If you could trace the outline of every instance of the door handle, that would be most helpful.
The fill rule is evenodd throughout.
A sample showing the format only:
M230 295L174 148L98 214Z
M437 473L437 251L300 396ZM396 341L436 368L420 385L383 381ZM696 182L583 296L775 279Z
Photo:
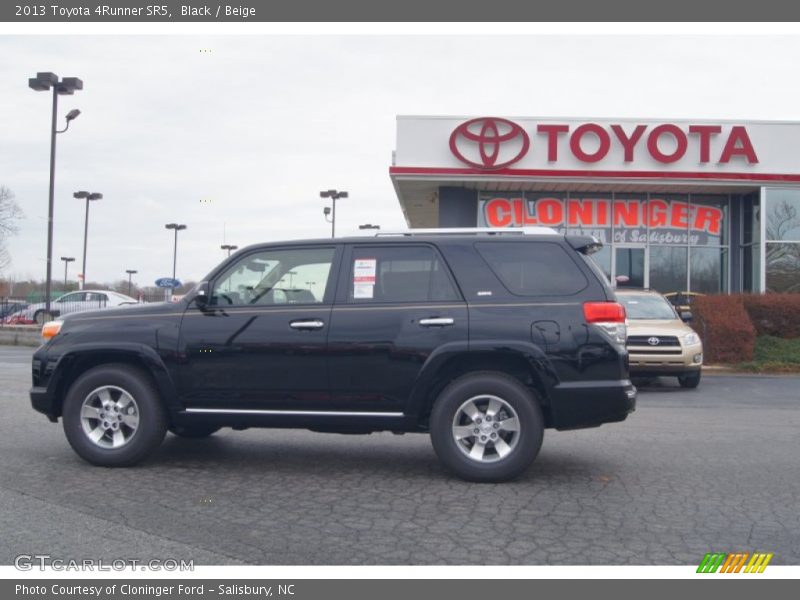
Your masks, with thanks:
M288 324L291 328L301 330L313 330L320 329L324 327L324 321L317 319L313 319L311 320L302 320L292 321Z
M450 326L454 324L454 319L447 317L433 317L419 320L419 325L425 327L437 327Z

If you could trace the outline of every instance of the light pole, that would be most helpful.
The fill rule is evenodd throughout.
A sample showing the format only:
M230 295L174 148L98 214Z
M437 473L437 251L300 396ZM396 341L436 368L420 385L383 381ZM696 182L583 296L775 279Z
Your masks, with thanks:
M178 231L184 230L188 227L184 224L170 223L165 225L165 228L174 230L174 242L173 265L173 271L172 278L174 282L176 275L177 246L177 241ZM175 287L171 288L172 293L174 293L174 288Z
M361 224L363 225L359 225L359 229L362 230L380 230L380 225L368 224Z
M80 289L83 289L86 281L86 265L87 251L88 229L89 207L90 200L91 201L99 200L103 198L103 194L99 193L92 193L85 191L78 191L73 194L73 197L77 199L86 199L85 214L85 225L83 251L82 278L80 281Z
M234 251L238 249L237 245L224 244L219 247L223 250L227 250L227 256L229 257L232 251Z
M286 273L289 275L289 287L290 289L294 289L293 284L293 277L298 273L295 271L291 270Z
M62 255L61 259L64 263L65 267L64 276L64 292L67 292L67 285L68 277L67 279L68 267L69 263L74 261L76 259L73 257L63 257Z
M55 163L56 151L56 134L66 132L69 125L81 112L75 108L66 114L66 127L62 130L57 130L57 115L58 95L72 95L74 91L83 89L83 81L76 77L67 77L60 79L56 74L48 72L38 72L35 78L28 79L28 86L35 91L48 91L52 89L52 111L51 134L50 167L49 197L48 208L48 229L47 242L45 306L46 314L50 315L50 302L52 271L52 250L53 228L54 198Z
M331 198L332 202L332 211L329 207L325 207L324 214L327 221L327 216L331 213L331 217L330 221L332 225L331 233L331 237L335 238L335 222L336 200L342 198L348 198L348 191L338 191L334 189L320 192L320 198Z
M129 296L131 296L132 282L132 275L138 273L138 271L136 270L126 270L126 272L129 276L128 295Z

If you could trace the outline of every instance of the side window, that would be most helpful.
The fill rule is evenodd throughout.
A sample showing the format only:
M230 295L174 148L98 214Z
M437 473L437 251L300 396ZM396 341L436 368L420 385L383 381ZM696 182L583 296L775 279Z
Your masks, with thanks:
M286 249L266 250L245 256L231 266L219 277L215 280L211 294L210 304L222 306L296 304L317 304L323 302L328 284L335 248L325 248Z
M475 244L476 249L509 292L521 296L550 296L573 295L587 287L588 282L583 273L560 244L549 242L518 242L480 242Z
M372 247L358 246L353 249L348 286L348 302L355 303L456 301L460 299L459 295L448 275L442 260L433 248L425 246L394 246Z
M57 302L68 304L69 303L81 302L85 301L86 293L81 292L77 293L74 293L66 295L60 298Z

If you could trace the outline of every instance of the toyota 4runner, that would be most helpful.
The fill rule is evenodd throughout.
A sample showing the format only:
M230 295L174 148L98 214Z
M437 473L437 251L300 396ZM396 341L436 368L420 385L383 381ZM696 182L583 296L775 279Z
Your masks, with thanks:
M589 255L601 246L594 237L565 236L541 227L532 230L418 230L402 234L250 246L229 257L179 303L149 304L70 315L43 327L45 342L33 355L32 405L54 422L61 418L67 439L78 455L96 466L129 466L141 461L158 447L168 430L187 439L208 436L221 428L278 427L344 433L384 431L429 433L437 456L452 473L472 481L503 481L520 475L539 453L545 428L574 429L621 421L634 409L636 390L629 380L624 310Z

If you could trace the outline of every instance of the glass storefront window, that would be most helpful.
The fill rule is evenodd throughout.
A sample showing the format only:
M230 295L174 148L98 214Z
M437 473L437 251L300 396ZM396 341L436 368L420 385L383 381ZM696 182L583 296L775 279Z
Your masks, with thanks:
M591 257L609 278L624 275L630 285L646 285L663 292L690 290L705 293L727 292L729 287L731 206L730 196L725 194L670 194L639 192L621 193L591 191L583 192L492 192L482 191L478 198L478 227L499 227L547 226L567 234L596 236L604 245L603 250ZM737 197L736 202L743 205L742 252L743 284L754 290L759 289L758 256L760 192ZM788 204L800 213L800 191ZM800 237L800 218L796 233ZM786 190L774 189L775 194ZM793 210L783 208L784 214ZM755 248L747 249L753 243Z
M766 217L765 232L767 241L800 241L800 191L794 190L770 188L766 190Z
M742 289L746 292L758 292L760 287L760 245L750 245L742 248Z
M669 246L650 246L649 269L650 274L649 287L662 293L687 291L687 247Z
M708 294L727 292L727 249L714 248L692 247L690 253L690 288L692 292L698 292Z
M698 245L719 246L728 244L727 234L729 218L729 205L728 196L712 195L692 195L689 218L690 226L690 245Z
M766 243L766 287L768 292L800 292L800 243Z
M743 198L743 216L742 239L742 244L758 243L760 240L760 197L756 194L749 194Z
M648 236L649 243L658 245L671 244L685 245L689 243L689 228L691 220L688 195L651 194L647 204L647 214Z
M619 193L614 195L611 216L613 227L613 241L617 244L645 244L647 240L647 193L625 194Z
M604 273L609 281L611 280L611 246L605 243L601 250L591 255L591 257Z
M593 235L605 244L609 244L611 240L611 221L612 199L611 194L582 193L570 193L565 203L565 220L569 233L580 235ZM609 255L609 273L610 271L610 253Z

